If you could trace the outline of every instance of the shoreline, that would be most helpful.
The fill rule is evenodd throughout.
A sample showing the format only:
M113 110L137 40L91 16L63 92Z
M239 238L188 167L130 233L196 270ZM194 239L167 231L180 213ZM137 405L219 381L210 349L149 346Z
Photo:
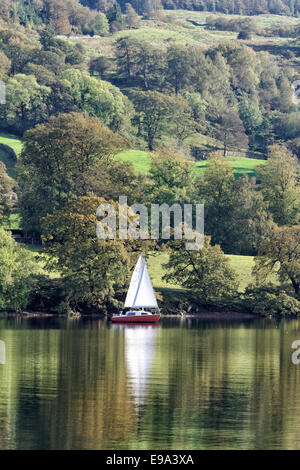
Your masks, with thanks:
M287 315L283 316L279 315L275 316L269 315L268 316L255 314L247 312L248 313L244 313L233 311L217 311L207 312L181 314L162 314L161 319L167 318L170 319L194 319L217 320L239 320L262 319L298 319L299 317L292 315ZM0 312L0 318L22 318L26 319L35 318L53 318L76 319L85 319L110 320L110 317L102 314L87 314L69 315L58 313L37 312L31 311L25 311L23 312Z

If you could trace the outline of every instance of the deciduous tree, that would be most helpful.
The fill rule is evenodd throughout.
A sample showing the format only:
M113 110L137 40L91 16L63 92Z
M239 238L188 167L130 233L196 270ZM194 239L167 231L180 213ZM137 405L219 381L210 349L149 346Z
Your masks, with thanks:
M68 302L75 310L79 304L86 304L97 309L105 310L105 305L110 302L116 304L116 293L123 289L127 280L130 259L123 242L115 240L101 240L97 238L96 229L98 221L96 215L97 209L101 204L106 202L103 198L89 197L81 197L76 200L68 202L63 209L55 211L53 215L48 215L43 221L43 240L47 246L48 268L61 271ZM117 213L118 208L116 204L110 201Z
M237 112L232 108L223 114L219 127L217 128L216 135L223 143L224 149L224 156L226 156L229 149L232 148L239 148L243 149L248 147L248 138L245 132L245 129L241 120Z
M167 96L155 91L149 91L145 92L136 92L132 94L132 96L139 119L139 123L140 129L148 145L148 148L151 152L154 148L155 140L159 138L163 132L168 130L170 128L170 124L175 106L175 102L174 98Z
M169 282L174 282L185 288L191 289L199 294L204 303L211 302L221 302L229 297L233 297L237 292L238 285L237 276L230 266L228 260L221 249L218 245L212 246L210 237L205 237L205 242L203 248L199 250L187 250L183 241L175 241L173 251L171 252L169 262L163 266L167 273L163 278Z
M220 244L225 251L231 252L234 234L233 227L233 214L238 203L237 195L235 185L235 180L233 167L228 161L223 159L221 155L217 153L212 153L210 157L207 168L204 174L200 179L198 183L200 203L204 201L205 207L205 233L212 236L212 242Z
M105 36L109 34L109 23L107 18L105 14L101 12L99 12L95 18L93 25L92 25L94 30L96 34L98 34L102 36Z
M6 172L6 166L0 160L0 224L3 219L9 215L12 205L11 198L13 187L13 181L8 176Z
M30 291L33 281L33 275L39 270L33 255L27 250L21 247L21 245L14 241L10 233L0 227L0 306L0 310L6 310L19 311L27 307L30 296Z
M11 62L5 54L0 49L0 80L3 80L7 75L9 71L11 66Z
M269 238L261 243L258 254L254 270L257 280L260 284L265 282L269 277L271 275L277 274L282 283L289 281L290 282L296 296L300 298L300 226L293 226L291 227L283 227L277 228Z
M140 23L140 19L138 15L133 7L130 3L126 3L125 8L125 22L127 27L131 29L137 28L138 27Z
M24 228L30 231L40 232L40 219L55 210L63 207L68 201L77 197L94 194L95 189L89 187L88 180L93 176L95 169L102 165L107 166L111 158L121 150L127 148L127 143L118 135L109 130L100 119L79 113L71 113L51 117L47 124L39 125L25 134L23 149L17 166L19 183L21 192L20 197L20 209Z
M167 55L167 80L174 90L176 95L189 83L192 66L191 56L189 52L186 47L179 45L173 45L168 48Z
M47 98L50 93L50 88L39 84L33 75L18 74L8 79L6 86L6 104L0 107L0 115L2 119L2 127L21 135L25 132L24 131L47 119L48 115L47 104Z
M269 148L269 157L267 165L258 167L257 171L262 182L262 192L272 214L275 222L279 225L293 225L299 223L300 217L300 188L297 179L299 177L300 167L298 159L287 149L283 146L274 145Z
M90 76L88 72L82 71L75 69L69 69L61 74L61 84L74 99L76 104L80 110L89 112L92 115L100 118L110 127L115 131L119 131L125 123L128 123L128 119L133 113L133 109L132 105L126 96L122 94L118 88L109 83Z
M177 203L190 203L193 190L193 175L191 163L184 160L169 150L163 149L152 155L151 159L150 176L151 182L149 188L151 196L151 202L159 204L166 203L170 205Z

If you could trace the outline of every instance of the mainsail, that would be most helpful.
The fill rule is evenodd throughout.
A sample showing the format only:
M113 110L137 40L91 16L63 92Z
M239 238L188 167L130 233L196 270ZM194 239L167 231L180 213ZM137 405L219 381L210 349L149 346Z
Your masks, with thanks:
M124 307L127 308L158 308L158 306L149 275L146 263L143 255L140 255L132 276L129 288L127 294Z

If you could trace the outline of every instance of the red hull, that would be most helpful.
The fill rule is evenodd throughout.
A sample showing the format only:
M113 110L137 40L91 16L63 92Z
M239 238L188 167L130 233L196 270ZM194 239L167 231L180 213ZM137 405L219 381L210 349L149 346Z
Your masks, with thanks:
M159 321L160 319L160 314L155 314L153 315L147 315L135 316L129 317L131 316L117 317L112 317L112 322L117 323L154 323Z

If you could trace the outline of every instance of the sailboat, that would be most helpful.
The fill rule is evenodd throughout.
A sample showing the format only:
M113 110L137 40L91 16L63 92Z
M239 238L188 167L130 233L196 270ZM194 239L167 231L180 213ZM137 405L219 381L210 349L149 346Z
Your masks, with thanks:
M124 306L125 309L129 308L130 310L125 313L121 313L112 316L112 322L127 323L127 322L144 323L149 323L158 322L160 318L160 313L153 314L143 309L147 308L159 310L157 302L152 285L145 260L143 254L141 254L135 267L127 294Z

